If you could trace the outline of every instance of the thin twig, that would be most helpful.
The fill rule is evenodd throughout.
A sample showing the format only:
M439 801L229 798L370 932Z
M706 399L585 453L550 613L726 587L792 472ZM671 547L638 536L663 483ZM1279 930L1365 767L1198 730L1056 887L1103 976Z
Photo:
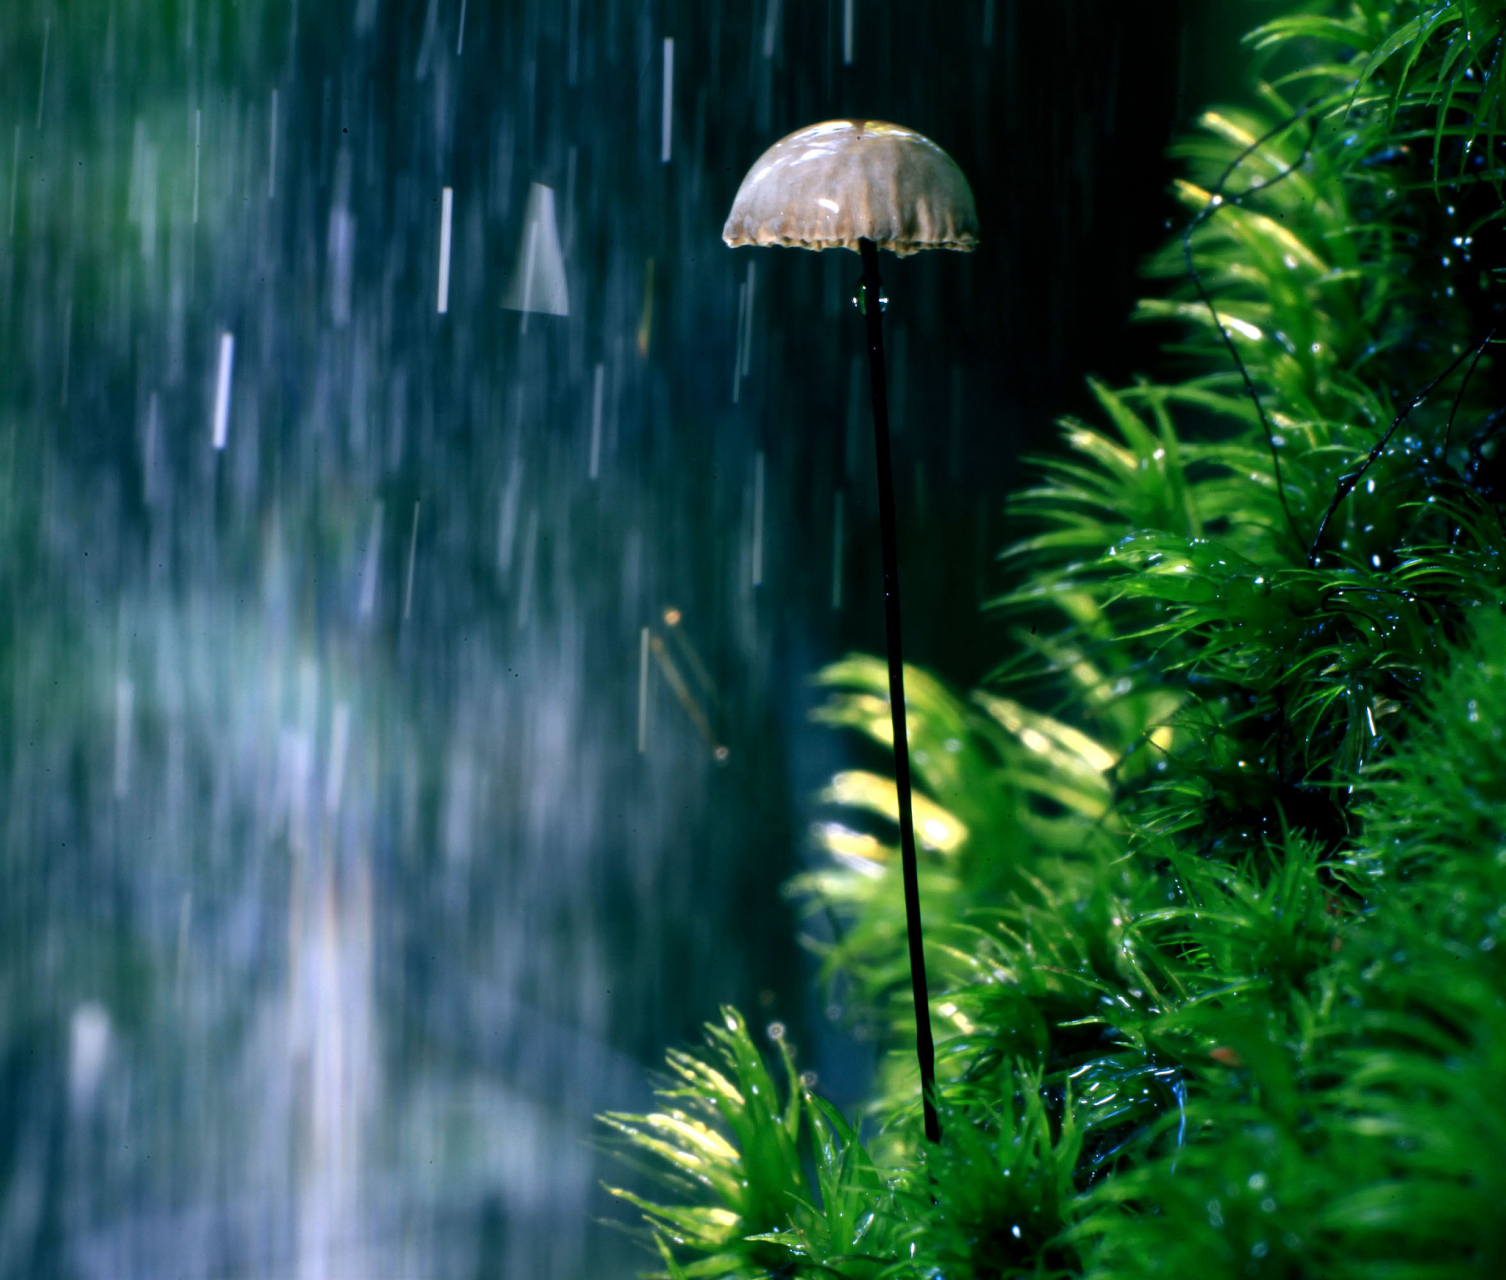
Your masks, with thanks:
M1477 363L1486 346L1497 332L1493 328L1477 348L1451 406L1442 446L1437 456L1446 461L1447 451L1450 443L1452 427L1459 404L1472 376Z
M1253 152L1312 113L1316 104L1310 102L1296 113L1263 134L1231 160L1212 188L1209 200L1184 229L1182 243L1187 272L1204 304L1208 307L1218 333L1235 364L1260 419L1272 458L1278 497L1293 536L1300 545L1302 538L1287 500L1278 452L1270 422L1247 368L1203 283L1194 263L1191 242L1192 233L1226 204L1239 205L1248 197L1263 191L1290 175L1304 162L1311 150L1316 136L1317 121L1309 120L1309 135L1297 158L1274 176L1226 199L1222 189L1235 172Z
M1318 525L1309 548L1307 568L1316 569L1319 552L1319 545L1330 521L1341 504L1369 468L1385 450L1394 434L1418 404L1459 366L1470 353L1467 348L1451 362L1446 369L1413 396L1393 421L1391 425L1371 449L1362 463L1352 471L1340 476L1335 493ZM1489 341L1490 334L1474 350L1477 355Z

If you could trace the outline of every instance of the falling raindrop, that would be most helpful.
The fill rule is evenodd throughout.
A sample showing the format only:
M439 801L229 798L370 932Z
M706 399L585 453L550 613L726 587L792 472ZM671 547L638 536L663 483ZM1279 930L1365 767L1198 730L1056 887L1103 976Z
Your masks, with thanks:
M129 679L120 676L116 683L116 719L115 728L113 782L112 791L116 799L125 799L130 793L131 752L133 727L134 685Z
M278 135L279 91L275 87L271 92L269 115L269 129L267 179L267 197L269 201L275 198L276 183Z
M437 309L439 314L447 314L449 305L449 282L452 235L453 189L446 185L441 192L441 217L440 234Z
M675 43L673 38L664 38L662 49L663 68L662 73L661 135L660 159L662 163L668 164L671 158L672 140L674 69L674 53Z
M201 109L196 108L194 114L194 135L193 150L194 154L192 208L192 222L196 225L199 221L200 181L201 125Z
M761 587L763 581L764 511L765 476L765 453L761 450L755 456L753 488L753 526L751 564L751 580L754 587Z
M648 716L650 629L645 626L641 629L638 688L637 735L637 749L640 755L647 751L648 739Z
M14 128L13 139L13 151L9 195L8 226L8 236L13 238L15 233L16 211L18 187L21 134L21 127L18 123Z
M220 451L225 448L227 441L234 349L234 335L228 331L221 334L219 345L219 353L213 413L212 443L215 450Z
M53 46L53 18L49 15L42 22L42 68L36 84L36 131L42 132L42 104L47 101L47 56ZM1448 209L1452 215L1453 209Z
M416 548L419 519L420 503L415 501L410 533L405 580L402 618L406 621L411 617L416 559Z
M599 478L605 365L597 362L594 369L593 382L589 462L589 478L594 481Z
M762 41L762 55L766 61L774 58L780 27L781 8L780 0L767 0Z
M358 616L363 620L369 620L375 608L384 504L379 500L374 507L367 543L361 582Z

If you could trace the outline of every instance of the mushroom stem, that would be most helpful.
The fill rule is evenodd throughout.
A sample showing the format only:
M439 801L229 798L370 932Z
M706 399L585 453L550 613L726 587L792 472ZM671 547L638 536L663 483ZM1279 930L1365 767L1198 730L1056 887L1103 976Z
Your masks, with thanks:
M863 304L871 377L885 603L887 653L908 944L917 1035L917 1049L926 1136L933 1144L940 1141L940 1127L935 1105L934 1055L922 937L905 708L895 502L892 479L880 301L881 295L877 244L870 238L858 240L863 267Z

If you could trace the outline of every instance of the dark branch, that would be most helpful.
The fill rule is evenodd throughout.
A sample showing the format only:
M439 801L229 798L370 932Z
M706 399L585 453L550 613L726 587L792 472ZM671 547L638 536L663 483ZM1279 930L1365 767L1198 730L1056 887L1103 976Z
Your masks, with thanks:
M1307 563L1309 569L1316 568L1320 543L1328 525L1340 505L1374 462L1381 456L1395 433L1417 405L1421 402L1462 363L1471 352L1466 348L1449 364L1446 369L1413 396L1369 452L1363 462L1353 470L1340 476L1335 493L1318 525L1309 548ZM1493 334L1493 330L1474 350L1477 357Z
M1225 204L1240 205L1250 196L1263 191L1286 178L1300 166L1310 153L1316 136L1317 122L1309 119L1309 133L1300 153L1294 161L1270 178L1226 199L1222 189L1252 152L1312 114L1315 104L1310 103L1259 137L1230 161L1212 188L1209 201L1188 224L1183 233L1182 242L1187 271L1203 303L1208 307L1218 333L1236 366L1259 417L1272 458L1278 496L1293 537L1300 545L1302 540L1286 496L1279 455L1270 422L1252 379L1195 266L1191 244L1192 233Z

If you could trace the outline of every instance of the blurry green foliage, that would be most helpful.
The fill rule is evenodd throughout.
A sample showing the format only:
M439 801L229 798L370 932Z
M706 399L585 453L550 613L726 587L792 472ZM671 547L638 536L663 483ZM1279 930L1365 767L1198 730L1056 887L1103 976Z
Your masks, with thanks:
M713 1231L681 1226L712 1210L643 1205L672 1274L978 1277L1235 1275L1414 1278L1506 1273L1500 1150L1506 1135L1506 978L1498 946L1506 926L1506 458L1499 468L1486 311L1504 281L1474 261L1474 238L1498 235L1505 173L1499 141L1506 3L1423 4L1303 3L1248 37L1263 69L1254 107L1210 111L1177 147L1189 228L1149 264L1168 287L1138 314L1174 327L1181 381L1094 387L1101 415L1062 423L1065 447L1012 506L1025 529L1006 557L1016 583L996 604L1017 618L1014 656L966 699L919 670L906 673L944 1138L936 1148L921 1139L890 779L856 770L834 779L814 841L826 856L789 889L805 909L836 924L819 950L859 1021L885 1037L867 1144L792 1081L785 1105L717 1094L729 1165ZM817 718L891 744L883 663L855 655L819 676L829 695ZM699 1200L682 1172L696 1147L663 1115L613 1121ZM764 1069L734 1018L713 1039L742 1082ZM833 1175L811 1189L800 1152Z

